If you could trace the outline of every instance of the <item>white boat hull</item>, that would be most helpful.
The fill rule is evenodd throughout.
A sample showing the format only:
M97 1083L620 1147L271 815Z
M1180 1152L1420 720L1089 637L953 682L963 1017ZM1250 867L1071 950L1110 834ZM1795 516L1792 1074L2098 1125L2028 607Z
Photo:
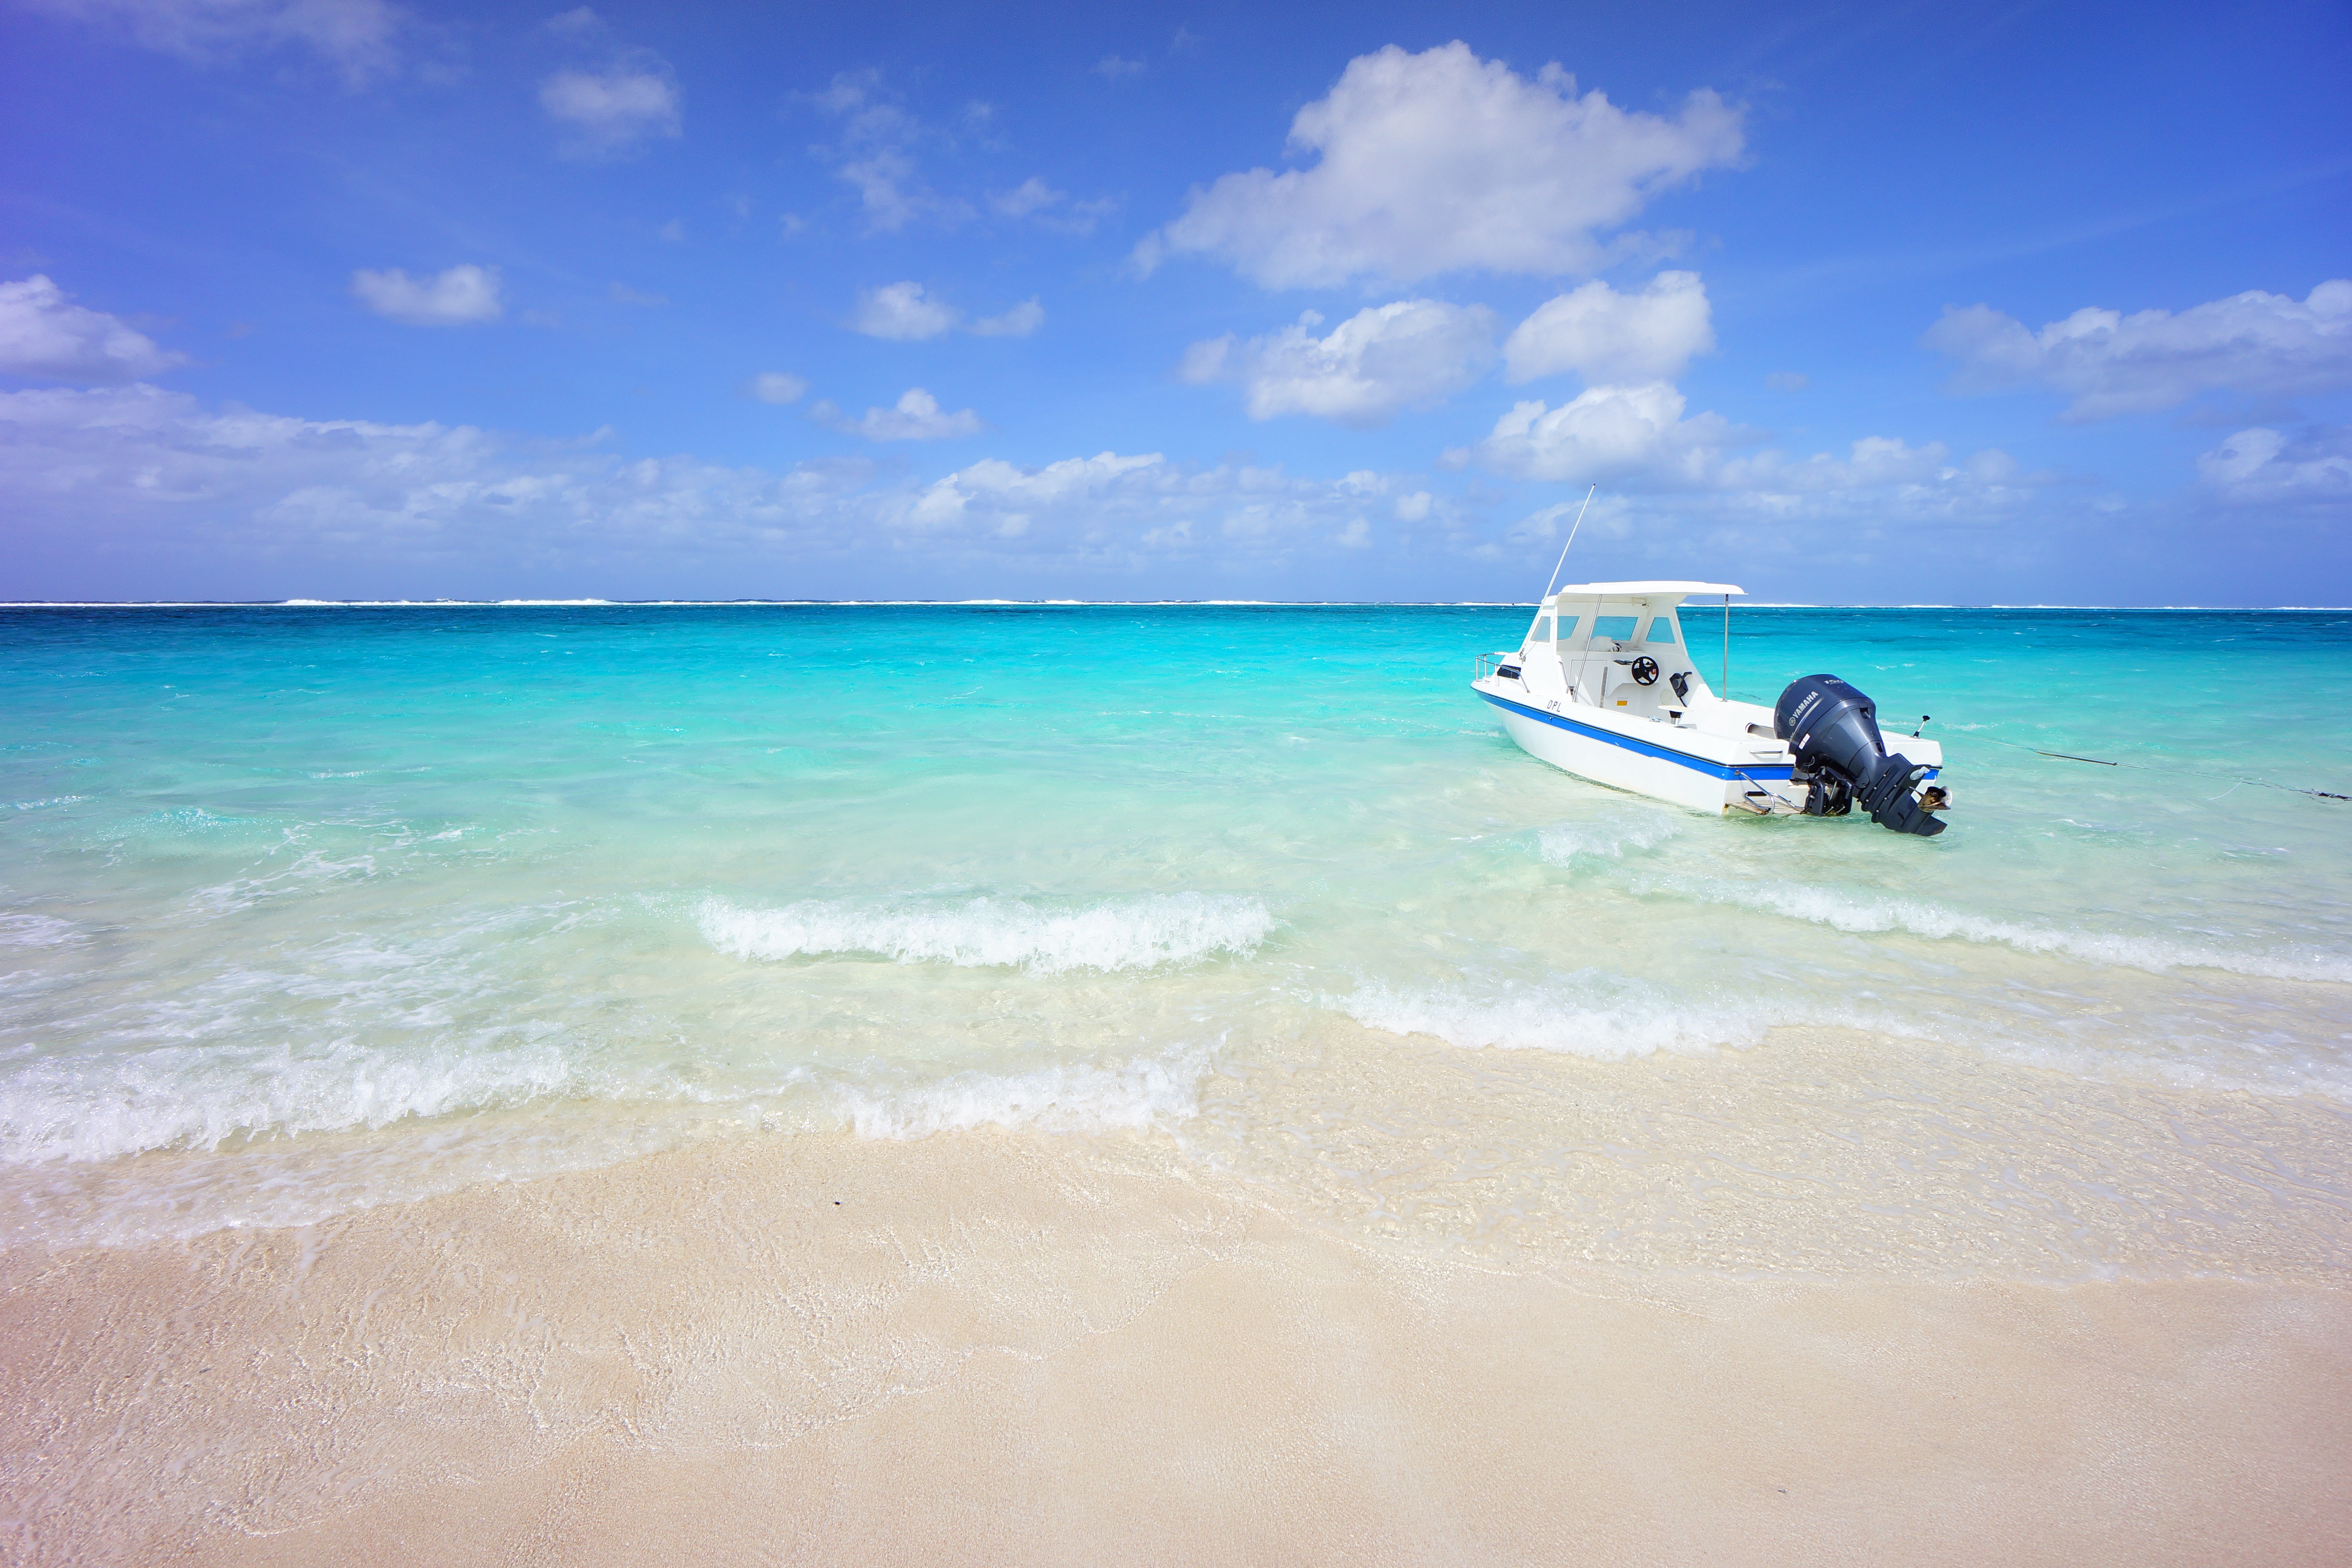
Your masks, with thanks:
M1710 815L1802 814L1816 779L1793 780L1795 756L1777 734L1775 710L1715 694L1691 658L1675 613L1689 593L1740 593L1727 584L1663 582L1585 584L1546 596L1519 649L1483 657L1472 689L1496 710L1507 732L1527 753L1580 778ZM1943 755L1937 742L1913 735L1903 740L1902 761L1921 771L1905 775L1922 787L1938 776ZM1938 789L1923 809L1940 810L1945 797ZM1863 738L1869 746L1884 745L1874 726ZM1906 820L1917 822L1916 807L1906 807ZM1940 831L1941 822L1927 822L1925 832Z
M1570 707L1565 714L1482 689L1478 694L1496 708L1509 736L1528 754L1581 778L1694 810L1717 815L1764 815L1802 810L1802 795L1790 783L1790 763L1705 754L1732 750L1727 747L1675 746L1675 739L1704 742L1707 737L1641 720L1610 721L1612 715ZM1666 734L1648 736L1628 732L1633 723Z

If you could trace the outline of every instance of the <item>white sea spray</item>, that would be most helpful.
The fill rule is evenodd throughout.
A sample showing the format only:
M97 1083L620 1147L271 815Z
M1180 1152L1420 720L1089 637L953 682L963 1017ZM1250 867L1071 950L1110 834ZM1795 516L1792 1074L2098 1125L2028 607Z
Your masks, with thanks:
M1110 972L1189 963L1220 953L1248 955L1272 932L1274 920L1265 902L1257 898L1186 893L1149 895L1064 906L1043 905L1023 899L982 897L957 903L804 900L773 908L749 908L712 896L697 913L699 929L714 949L734 957L772 960L803 955L869 953L905 963L941 962L955 965L1018 967L1041 975L1084 969Z

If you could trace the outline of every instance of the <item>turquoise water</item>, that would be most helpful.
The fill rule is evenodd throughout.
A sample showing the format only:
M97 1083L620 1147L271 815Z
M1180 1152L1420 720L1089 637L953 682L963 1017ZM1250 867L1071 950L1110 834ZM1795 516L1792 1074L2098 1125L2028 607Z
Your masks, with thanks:
M984 1125L1165 1133L1240 1167L1290 1133L1253 1119L1256 1081L1360 1040L1432 1062L1550 1052L1631 1089L1649 1063L1730 1052L1769 1063L1780 1030L1847 1030L1885 1052L2069 1083L2234 1093L2251 1104L2352 1105L2352 806L2238 779L2352 791L2352 614L1746 609L1734 616L1732 694L1767 703L1792 676L1834 670L1874 696L1890 735L1931 713L1956 803L1948 834L1924 841L1846 821L1714 821L1584 784L1523 756L1466 688L1475 655L1516 645L1528 612L1496 607L487 607L1 610L0 1152L15 1235L111 1236L274 1220L747 1131L901 1136ZM1714 616L1695 614L1694 654L1715 669ZM2132 763L2123 769L2034 756L2030 747Z

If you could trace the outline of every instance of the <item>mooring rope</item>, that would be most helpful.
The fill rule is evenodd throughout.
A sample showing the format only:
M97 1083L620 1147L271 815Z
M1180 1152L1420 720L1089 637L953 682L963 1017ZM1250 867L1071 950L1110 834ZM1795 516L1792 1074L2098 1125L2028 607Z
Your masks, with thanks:
M1972 731L1963 731L1969 738L2027 751L2040 756L2128 770L2228 780L2322 799L2352 802L2352 795L2284 784L2247 775L2114 761L2053 752ZM1921 727L1931 721L1922 718Z

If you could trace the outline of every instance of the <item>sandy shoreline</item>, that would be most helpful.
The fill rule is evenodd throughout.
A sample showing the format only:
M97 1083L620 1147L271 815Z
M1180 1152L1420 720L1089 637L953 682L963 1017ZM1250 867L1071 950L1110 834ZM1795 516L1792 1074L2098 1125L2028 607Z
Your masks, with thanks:
M740 1139L525 1184L494 1184L311 1226L110 1250L13 1249L0 1264L0 1429L8 1557L26 1563L843 1562L2271 1563L2352 1559L2352 1292L2307 1279L2129 1281L2056 1287L1863 1279L1768 1282L1459 1263L1349 1240L1196 1179L1150 1142L974 1132L891 1143L841 1136Z

